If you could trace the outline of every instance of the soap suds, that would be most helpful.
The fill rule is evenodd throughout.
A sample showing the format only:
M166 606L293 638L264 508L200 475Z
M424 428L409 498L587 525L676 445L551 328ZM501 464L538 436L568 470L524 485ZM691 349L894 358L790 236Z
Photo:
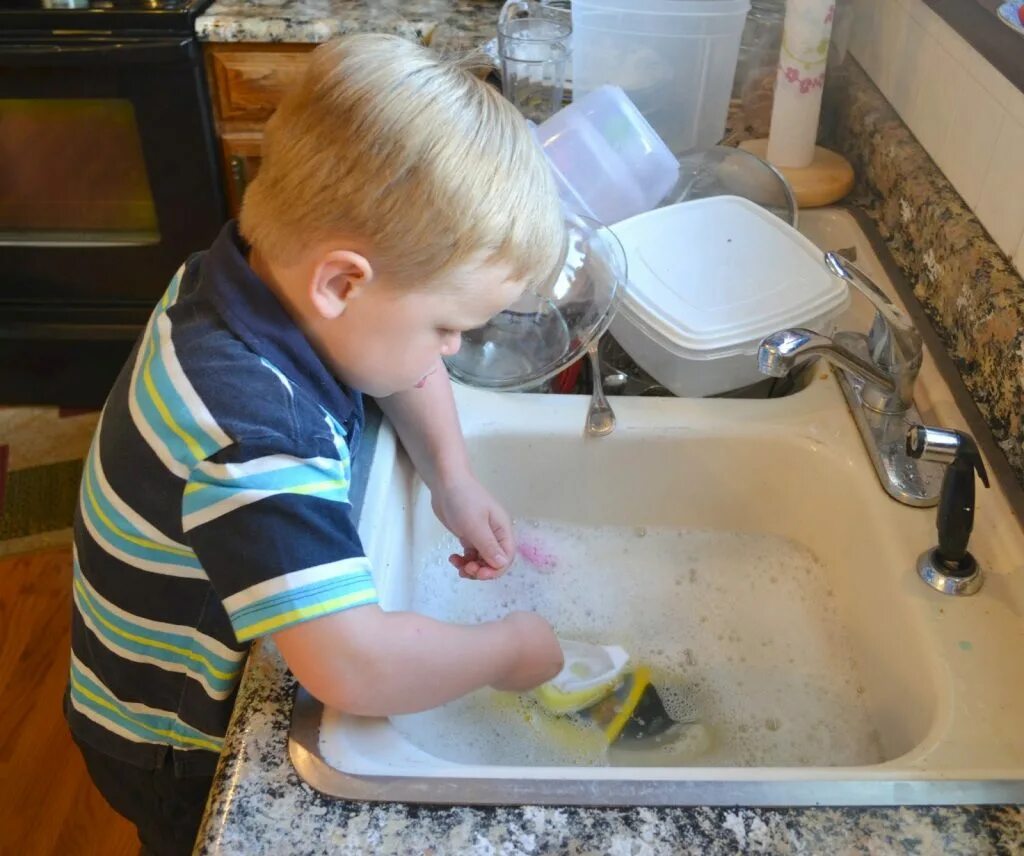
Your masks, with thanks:
M409 608L442 620L471 623L498 618L513 610L534 610L551 621L561 638L624 646L636 664L648 665L667 710L678 721L700 720L709 735L700 752L662 753L648 763L711 766L859 765L884 760L857 667L837 610L828 571L807 548L779 536L625 526L585 526L533 520L517 524L521 556L502 579L485 583L460 579L446 562L457 543L447 536L419 560ZM530 700L485 690L432 711L392 719L397 729L416 745L437 756L464 763L540 765L638 763L635 753L606 752L601 734L593 727L549 716Z

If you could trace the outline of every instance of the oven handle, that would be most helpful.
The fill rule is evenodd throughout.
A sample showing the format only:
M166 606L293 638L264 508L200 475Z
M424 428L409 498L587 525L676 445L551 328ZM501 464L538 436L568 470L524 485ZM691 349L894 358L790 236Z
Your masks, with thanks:
M71 38L66 42L53 41L42 43L0 44L0 67L44 65L48 67L69 65L74 66L104 64L157 64L180 61L187 57L194 40L192 36L183 37L133 40L105 40L101 43L75 44Z

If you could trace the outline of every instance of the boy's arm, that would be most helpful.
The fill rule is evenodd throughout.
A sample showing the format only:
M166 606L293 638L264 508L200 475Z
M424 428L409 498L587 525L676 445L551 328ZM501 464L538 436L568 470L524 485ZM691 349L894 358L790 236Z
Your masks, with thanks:
M326 705L357 715L381 717L429 709L486 686L509 691L526 691L554 677L562 667L562 651L548 623L532 613L513 613L503 619L478 625L447 624L415 613L382 611L378 605L369 605L294 626L274 634L274 639L295 677L313 695Z
M512 690L525 690L554 676L561 664L561 651L552 629L539 615L513 616L477 627L449 625L409 613L384 613L379 607L370 567L351 517L348 493L348 454L333 438L310 432L297 437L263 434L220 450L194 467L182 495L182 525L195 557L162 551L157 558L178 573L205 577L213 586L239 642L272 634L297 678L325 703L355 714L391 714L425 709L486 685ZM228 653L217 642L203 638L203 657L195 660L197 673L213 691L227 687Z
M463 576L486 580L498 576L508 567L516 551L510 518L502 507L479 482L472 472L459 423L450 380L443 363L439 358L436 371L427 378L423 387L402 392L378 400L382 410L392 423L417 470L430 490L434 509L440 520L460 539L466 552L464 556L453 556L452 561Z

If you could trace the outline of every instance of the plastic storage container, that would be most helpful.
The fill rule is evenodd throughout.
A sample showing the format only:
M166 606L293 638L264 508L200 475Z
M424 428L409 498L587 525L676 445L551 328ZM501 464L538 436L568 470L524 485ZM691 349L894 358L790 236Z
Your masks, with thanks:
M536 134L547 155L563 198L572 210L603 223L613 223L654 208L676 183L679 172L678 161L640 112L619 87L602 86L557 113L537 127Z
M578 99L605 84L620 85L675 154L718 143L723 137L742 31L750 5L749 0L574 0L572 7L573 35L573 98Z
M637 364L676 395L699 398L743 388L763 379L757 368L756 353L760 341L768 334L787 327L804 326L829 335L849 302L847 284L827 271L821 251L805 237L772 214L749 200L731 196L720 196L656 209L618 224L615 229L626 253L630 282L610 332Z

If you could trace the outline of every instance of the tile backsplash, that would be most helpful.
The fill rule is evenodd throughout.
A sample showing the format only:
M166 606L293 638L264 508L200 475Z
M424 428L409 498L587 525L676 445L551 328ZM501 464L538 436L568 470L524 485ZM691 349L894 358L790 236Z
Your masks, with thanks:
M921 0L854 0L855 16L849 49L1020 273L1024 273L1024 94L995 68ZM1021 59L1024 63L1024 43L1021 39Z

